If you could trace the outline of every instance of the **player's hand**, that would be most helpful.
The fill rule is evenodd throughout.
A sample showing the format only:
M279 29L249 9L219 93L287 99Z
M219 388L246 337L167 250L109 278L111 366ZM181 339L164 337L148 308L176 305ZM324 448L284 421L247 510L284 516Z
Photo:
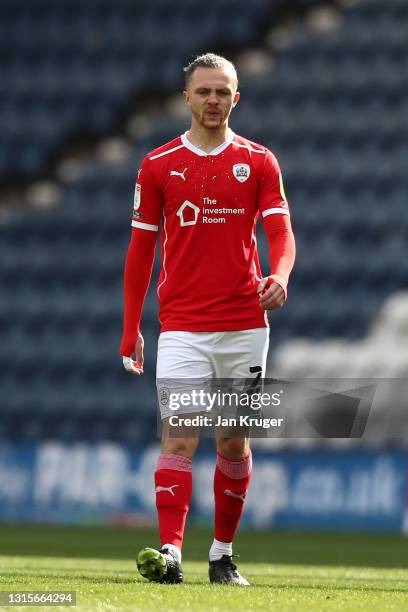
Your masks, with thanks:
M267 277L263 278L259 285L258 284L257 292L259 296L259 302L261 309L266 310L271 310L278 309L282 307L286 299L284 290L279 283L274 282L271 278Z
M135 357L134 361L131 357L123 357L123 364L126 370L130 373L134 375L139 375L143 374L144 354L144 341L143 337L139 332L139 336L136 342L134 354Z

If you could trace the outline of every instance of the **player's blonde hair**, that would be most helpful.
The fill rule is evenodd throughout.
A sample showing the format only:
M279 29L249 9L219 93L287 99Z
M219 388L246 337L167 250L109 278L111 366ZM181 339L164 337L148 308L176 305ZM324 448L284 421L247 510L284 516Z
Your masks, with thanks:
M206 68L221 68L225 66L229 66L235 77L237 87L238 85L238 81L237 72L235 67L233 63L224 57L210 52L206 53L198 56L185 67L183 69L185 73L185 86L187 87L191 78L193 74L196 69L201 67Z

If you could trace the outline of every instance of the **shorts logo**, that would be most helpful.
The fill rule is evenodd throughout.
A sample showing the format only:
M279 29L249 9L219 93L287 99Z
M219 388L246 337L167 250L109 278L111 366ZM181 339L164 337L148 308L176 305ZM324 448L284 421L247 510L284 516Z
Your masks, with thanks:
M250 166L247 164L234 164L233 167L233 173L235 178L240 182L244 182L249 178L250 174Z
M180 226L182 227L194 225L197 223L198 216L200 208L196 205L187 200L185 200L178 209L176 213L180 220Z
M134 201L134 211L137 211L140 206L141 202L141 185L138 183L137 182L135 186Z
M161 387L160 390L159 394L160 398L160 404L164 406L165 406L168 404L170 395L170 390L166 387Z

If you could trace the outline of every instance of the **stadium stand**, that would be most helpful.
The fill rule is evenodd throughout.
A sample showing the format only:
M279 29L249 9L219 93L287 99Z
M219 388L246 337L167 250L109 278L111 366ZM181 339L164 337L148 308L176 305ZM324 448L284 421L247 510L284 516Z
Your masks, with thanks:
M334 378L338 377L354 379L363 378L408 378L408 292L393 293L384 303L367 334L361 341L349 342L343 339L326 339L318 342L305 338L288 341L280 346L275 355L273 372L277 377L294 378L312 377L319 378Z
M139 93L149 91L165 92L183 85L180 68L193 53L221 40L225 47L245 47L253 43L263 22L275 18L285 3L281 0L253 0L249 3L240 2L238 6L231 0L198 3L193 0L180 0L176 5L168 0L149 1L117 0L60 0L57 4L49 0L2 0L0 7L0 68L2 75L2 91L0 99L0 129L3 137L0 152L0 181L32 179L45 170L53 155L60 152L68 142L80 138L98 138L115 128L124 111ZM294 5L308 5L307 0L297 0Z
M233 114L232 127L243 135L270 146L282 164L298 245L297 262L285 308L271 315L273 367L282 360L281 376L304 375L307 367L345 377L344 365L357 359L357 353L327 340L360 343L368 349L358 352L359 365L352 372L382 372L363 365L372 353L372 345L364 339L383 302L408 284L408 268L403 255L408 234L406 100L401 87L407 68L407 37L408 5L400 0L364 0L342 11L340 27L324 32L299 21L288 43L275 50L265 43L264 52L275 58L271 70L259 76L242 74L242 100ZM185 122L153 115L154 128L144 137L135 139L131 158L116 167L94 160L83 165L80 176L64 186L61 206L52 210L36 211L22 207L10 210L0 233L1 284L0 309L1 339L0 351L1 401L0 438L117 439L129 443L145 440L155 432L154 347L158 332L154 290L149 293L143 321L146 350L146 374L137 381L124 373L117 353L121 329L122 277L135 172L144 153L187 128ZM146 3L120 2L21 2L1 2L2 73L0 175L3 180L41 176L48 162L78 135L83 138L109 135L139 90L155 87L172 95L181 82L180 68L193 53L213 46L222 38L225 49L253 45L267 18L271 27L284 3L259 0L249 3L213 2L201 6L191 1ZM392 326L393 309L381 320L383 326ZM182 35L186 28L195 28L188 40ZM260 231L260 248L266 253L264 237ZM223 27L227 15L231 20L228 28ZM310 359L313 348L319 359Z

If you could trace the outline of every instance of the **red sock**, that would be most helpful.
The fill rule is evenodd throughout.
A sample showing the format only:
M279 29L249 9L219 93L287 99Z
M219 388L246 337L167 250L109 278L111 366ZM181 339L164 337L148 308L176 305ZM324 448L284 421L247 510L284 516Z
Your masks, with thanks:
M168 544L172 544L176 546L181 550L182 546L185 524L192 492L192 464L191 460L185 457L173 454L160 454L155 477L156 504L158 516L160 539L161 545Z
M245 498L250 482L252 470L252 455L250 451L248 456L242 460L234 461L224 458L219 452L217 456L217 463L215 471L214 480L215 514L215 539L221 542L228 543L233 541L243 510Z

